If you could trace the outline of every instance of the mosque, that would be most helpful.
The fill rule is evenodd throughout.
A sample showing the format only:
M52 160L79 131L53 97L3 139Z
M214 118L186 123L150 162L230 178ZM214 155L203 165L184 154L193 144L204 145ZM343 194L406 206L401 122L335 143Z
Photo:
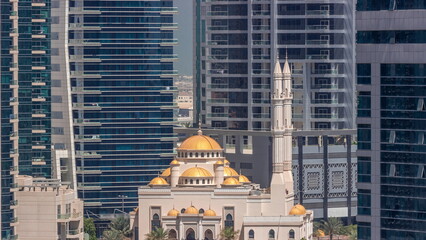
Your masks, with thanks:
M297 240L304 239L309 240L313 238L313 212L305 209L302 205L294 205L293 179L291 170L292 156L292 105L293 94L291 90L291 73L287 58L282 69L277 59L274 71L274 90L272 94L272 101L273 117L272 121L273 145L273 173L270 188L263 189L230 167L229 161L225 159L223 149L213 138L203 135L202 130L198 129L198 134L187 138L177 149L177 155L168 168L160 176L156 177L146 186L140 187L138 191L139 206L137 210L131 214L135 240L142 239L155 228L160 227L168 231L169 239L204 240L218 239L221 231L228 227L232 227L235 231L239 231L239 239L244 240L264 239Z

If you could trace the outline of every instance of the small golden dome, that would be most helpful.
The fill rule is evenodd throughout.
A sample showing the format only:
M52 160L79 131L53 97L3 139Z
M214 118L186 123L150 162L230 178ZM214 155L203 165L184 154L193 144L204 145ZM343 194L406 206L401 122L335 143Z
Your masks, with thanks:
M204 216L216 216L216 212L213 210L210 209L204 212Z
M182 173L181 177L213 177L211 173L207 170L203 168L199 167L193 167L188 169Z
M148 185L168 185L167 181L164 179L160 177L155 177L157 178L152 179Z
M236 178L230 177L231 178L227 178L223 183L223 185L239 185L241 184Z
M225 167L224 170L224 176L227 177L238 177L239 175L233 168L229 167Z
M181 145L179 146L178 150L222 150L221 146L212 138L208 136L202 135L195 135L190 137L183 141Z
M320 229L317 230L315 235L317 236L315 237L325 237L325 235L324 231L323 231Z
M239 182L242 183L250 183L251 182L246 176L242 175L240 175L238 179Z
M162 172L163 173L159 176L164 177L169 177L171 174L171 168L170 167L168 168Z
M293 206L289 213L289 215L302 215L306 214L306 210L302 205L298 204L294 206Z
M173 217L179 216L177 215L181 212L177 211L179 210L174 209L170 210L167 214L167 216L175 216Z
M230 163L226 158L224 161L225 166L226 165L230 165Z
M219 165L224 165L224 163L220 160L219 160L214 164Z
M176 159L174 160L169 164L172 165L179 165L180 164L179 161L177 161Z
M191 206L187 208L184 213L187 214L198 214L199 212L195 207Z

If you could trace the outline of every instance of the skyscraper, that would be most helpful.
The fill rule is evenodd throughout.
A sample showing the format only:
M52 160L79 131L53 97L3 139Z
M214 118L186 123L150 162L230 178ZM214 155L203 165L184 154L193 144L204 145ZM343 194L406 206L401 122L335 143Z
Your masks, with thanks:
M1 89L2 103L1 107L2 119L2 142L1 146L2 180L2 239L16 239L16 231L13 227L19 224L14 209L20 208L17 199L18 184L13 176L22 175L27 175L38 178L55 179L59 185L66 181L73 189L76 185L74 149L70 110L70 92L68 91L65 40L66 4L62 1L38 0L26 1L1 1L1 46L2 50L0 54L2 65L0 74L2 81Z
M374 1L360 0L357 4L356 22L357 28L357 57L358 123L358 217L358 239L364 240L371 239L425 239L426 192L425 155L426 149L424 137L426 126L425 104L426 90L426 63L425 59L426 49L425 27L426 21L426 4L422 1Z
M145 1L69 0L69 42L70 80L72 95L78 185L79 195L85 201L85 209L97 215L111 214L117 211L125 211L137 207L137 187L145 184L172 160L174 143L173 125L174 121L173 78L176 73L173 69L173 61L177 59L173 52L173 47L177 42L173 37L173 30L177 27L173 22L173 15L177 12L172 0Z
M331 129L351 129L354 125L354 42L353 1L328 1L323 3L299 1L197 1L195 7L195 76L196 113L201 115L203 124L207 127L218 129L251 130L270 131L270 119L271 111L269 106L271 87L270 78L272 74L274 60L278 55L282 60L287 52L292 64L293 86L295 92L293 120L295 128L304 130Z

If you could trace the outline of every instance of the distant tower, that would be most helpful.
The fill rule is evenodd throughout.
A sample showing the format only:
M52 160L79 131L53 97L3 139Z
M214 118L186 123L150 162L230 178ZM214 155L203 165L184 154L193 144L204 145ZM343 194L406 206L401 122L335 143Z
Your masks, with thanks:
M293 205L294 200L293 181L291 169L292 163L292 133L293 129L292 122L292 104L293 94L291 88L291 72L287 57L286 58L282 72L278 58L275 65L273 78L274 82L274 86L272 98L272 112L273 110L272 123L273 149L273 172L271 184L271 194L277 196L272 199L285 199L284 209L287 213Z

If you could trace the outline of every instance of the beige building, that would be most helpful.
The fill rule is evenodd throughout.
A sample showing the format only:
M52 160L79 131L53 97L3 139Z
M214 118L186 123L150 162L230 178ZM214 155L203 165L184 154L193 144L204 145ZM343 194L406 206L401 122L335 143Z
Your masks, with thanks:
M197 135L188 138L177 148L177 155L168 168L159 176L153 179L148 186L139 187L139 207L136 212L132 213L135 239L144 239L145 235L157 227L161 227L168 230L170 239L205 240L212 240L217 238L222 229L230 227L240 231L240 239L312 239L313 225L313 213L300 205L294 205L294 197L292 172L292 134L291 107L293 95L291 91L291 78L289 65L286 60L283 73L278 62L275 67L274 82L275 90L272 98L273 118L272 126L273 140L273 173L270 188L266 189L261 189L258 184L253 183L246 177L236 172L225 158L223 148L213 139L204 135L200 129Z
M16 232L20 240L82 240L84 236L83 227L83 202L75 197L75 191L67 185L62 184L55 180L41 179L34 179L29 176L17 176L16 179L18 186L16 193L16 201L15 212L17 221L16 224Z

